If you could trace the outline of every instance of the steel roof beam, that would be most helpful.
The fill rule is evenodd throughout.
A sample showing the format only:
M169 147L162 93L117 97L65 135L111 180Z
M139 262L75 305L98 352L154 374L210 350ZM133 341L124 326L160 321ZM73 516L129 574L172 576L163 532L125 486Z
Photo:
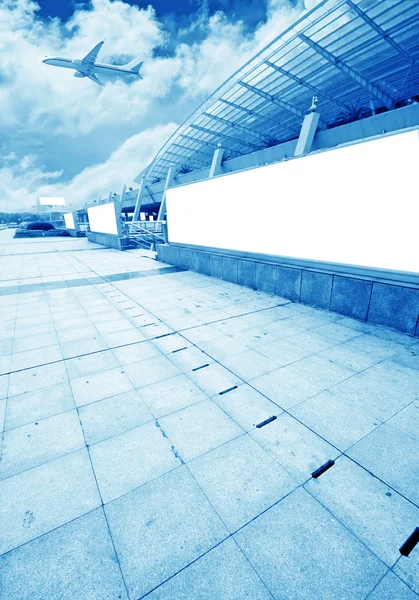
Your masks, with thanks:
M266 59L265 64L289 78L301 85L309 89L317 95L325 97L326 99L342 108L347 109L346 105L337 100L320 89L312 85L301 78L282 68Z
M204 145L208 147L208 148L212 148L216 149L219 148L218 143L212 142L210 142L196 138L193 137L189 135L181 133L180 136L190 140ZM236 150L232 150L229 148L225 148L229 153L231 157L236 156L240 156L240 153ZM213 151L210 152L211 157L211 161L213 156ZM198 152L202 152L204 154L206 153L200 149Z
M227 100L220 98L220 102L227 104L227 105L242 111L250 115L251 116L261 118L267 121L273 123L277 127L282 127L293 133L295 131L283 125L278 121L270 117L242 106Z
M211 160L213 155L213 151L208 151L210 152L205 151L205 150L188 147L175 142L171 145L173 146L184 149L184 150L188 150L194 153L195 154L201 154L211 156ZM216 147L216 144L213 145Z
M219 122L239 131L244 133L255 137L261 140L264 140L265 136L258 132L256 132L250 128L246 127L234 122L229 121L216 115L206 112L202 113L208 117Z
M204 132L211 135L215 137L219 137L224 138L236 144L240 144L246 146L256 149L260 150L260 147L247 141L241 139L235 138L224 133L219 132L208 129L204 127L193 124L191 124L190 127L197 130Z
M202 167L208 167L208 165L203 162L187 156L185 155L179 154L175 152L168 150L164 154L169 154L173 156L175 156L183 161L190 161L195 163Z
M303 111L284 101L264 91L241 80L238 83L250 91L264 98L283 109L297 116L302 120L304 120L305 114ZM324 128L324 124L322 122L319 127Z
M303 33L299 33L298 36L318 54L319 54L335 67L348 75L357 82L360 86L365 88L372 95L381 101L389 109L393 107L395 100L377 86L366 79L353 68L338 58L333 54L321 46Z
M382 28L351 0L345 0L346 4L366 23L383 39L389 44L412 65L418 66L418 64L396 41L391 38L389 34L385 32Z

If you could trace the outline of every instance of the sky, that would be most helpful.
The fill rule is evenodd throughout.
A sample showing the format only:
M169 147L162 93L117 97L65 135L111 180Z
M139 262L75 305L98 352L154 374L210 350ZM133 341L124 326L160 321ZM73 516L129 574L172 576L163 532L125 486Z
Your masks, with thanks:
M129 184L150 162L161 146L183 121L226 79L299 16L304 8L310 8L319 0L152 0L148 3L136 0L0 0L0 197L0 211L30 210L39 196L62 196L74 207L121 190L123 184ZM144 79L131 82L116 79L102 87L87 79L75 79L71 70L50 67L41 62L46 55L81 58L102 39L107 39L99 55L99 61L121 65L138 56L144 61L142 72Z

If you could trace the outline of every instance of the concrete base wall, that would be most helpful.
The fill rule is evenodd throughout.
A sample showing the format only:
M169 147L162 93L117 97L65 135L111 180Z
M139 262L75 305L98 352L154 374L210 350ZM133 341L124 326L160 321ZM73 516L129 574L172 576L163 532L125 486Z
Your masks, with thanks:
M89 242L100 244L100 245L121 250L127 249L129 245L129 241L125 238L121 238L116 235L102 233L88 232L87 237Z
M294 301L317 307L367 322L387 326L407 334L419 336L419 286L401 281L386 281L377 277L357 276L331 270L319 269L281 263L279 257L277 262L234 256L221 252L206 251L166 244L157 247L158 260L163 262L259 290L276 294Z

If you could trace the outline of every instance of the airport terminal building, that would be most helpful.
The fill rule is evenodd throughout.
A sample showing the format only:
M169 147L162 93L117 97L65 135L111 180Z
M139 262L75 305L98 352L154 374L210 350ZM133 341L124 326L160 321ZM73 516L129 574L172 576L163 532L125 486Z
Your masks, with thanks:
M414 179L419 161L419 3L408 0L322 0L283 32L216 90L165 143L148 167L137 176L138 189L124 189L115 205L116 221L112 228L90 233L90 240L121 248L128 242L119 218L120 212L131 215L138 227L131 226L127 235L137 242L146 218L167 224L165 243L158 246L158 258L162 261L369 322L388 326L412 335L419 335L419 260L415 245L415 231L419 218ZM160 226L147 223L149 239L157 231L156 242L164 241Z

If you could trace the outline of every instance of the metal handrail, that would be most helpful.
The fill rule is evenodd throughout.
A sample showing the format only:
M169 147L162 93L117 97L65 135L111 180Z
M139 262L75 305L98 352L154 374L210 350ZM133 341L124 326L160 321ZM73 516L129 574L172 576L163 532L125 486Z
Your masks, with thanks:
M166 242L166 221L131 221L126 223L126 237L134 241L140 245L149 243L151 238L150 248L155 250L156 244L161 244Z

